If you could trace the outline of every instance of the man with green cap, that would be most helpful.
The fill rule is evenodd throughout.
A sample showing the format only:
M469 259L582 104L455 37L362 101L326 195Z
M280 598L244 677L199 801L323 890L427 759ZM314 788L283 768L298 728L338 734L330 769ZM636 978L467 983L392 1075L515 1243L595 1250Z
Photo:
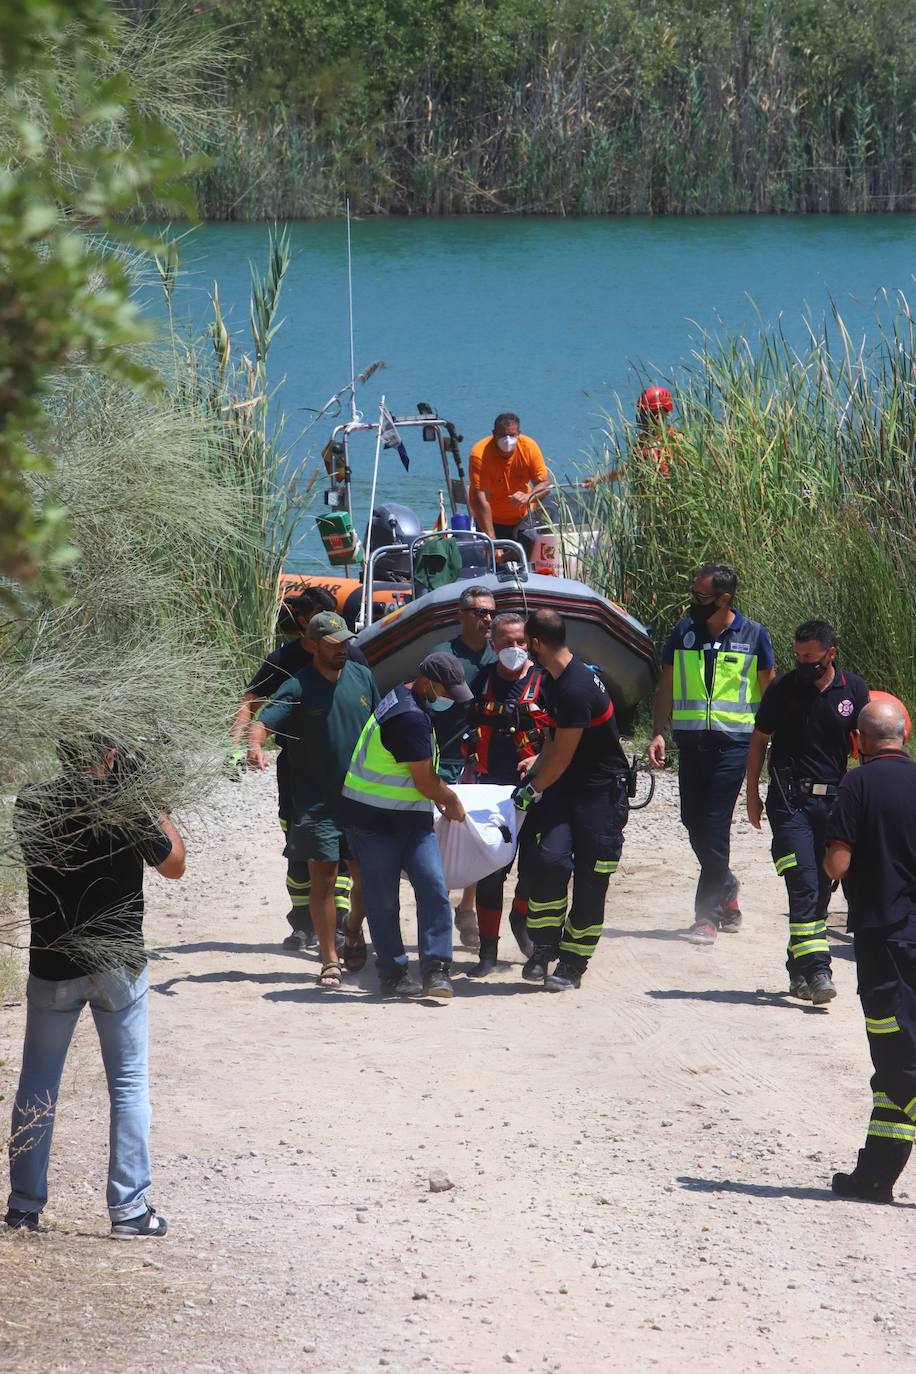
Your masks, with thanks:
M336 920L334 890L340 860L349 859L339 813L342 784L356 743L379 697L371 672L348 658L348 643L355 637L341 617L333 612L321 612L308 622L307 639L313 655L311 663L301 668L275 694L248 731L248 762L251 767L266 768L264 745L268 732L283 736L289 759L290 814L287 833L287 858L311 884L310 908L322 960L319 987L340 987L341 977L335 942ZM362 906L358 873L351 862L353 887L348 945L361 937Z

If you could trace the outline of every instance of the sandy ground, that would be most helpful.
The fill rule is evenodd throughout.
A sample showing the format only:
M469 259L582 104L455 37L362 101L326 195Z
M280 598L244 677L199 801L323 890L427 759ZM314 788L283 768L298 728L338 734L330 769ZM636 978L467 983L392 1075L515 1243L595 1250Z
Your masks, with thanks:
M737 824L734 853L747 917L743 933L698 950L675 938L688 920L696 867L675 817L669 782L650 812L632 816L621 870L611 885L604 938L580 994L553 996L523 983L513 941L502 942L507 961L497 978L477 985L460 976L471 955L456 955L455 999L449 1006L381 1003L369 968L338 995L315 989L315 958L281 950L285 903L271 776L223 786L210 811L192 826L188 877L180 884L149 882L155 1199L171 1223L165 1242L110 1242L103 1202L107 1102L91 1021L81 1022L62 1089L45 1234L0 1234L0 1368L7 1371L359 1371L550 1371L816 1368L890 1370L915 1362L913 1209L905 1184L893 1209L841 1202L828 1192L832 1169L852 1166L869 1109L867 1051L840 902L832 915L838 1001L819 1011L784 997L785 892L769 864L767 839ZM23 1006L14 1004L0 1022L0 1088L9 1103L18 1069ZM455 1187L430 1194L432 1169L445 1170Z

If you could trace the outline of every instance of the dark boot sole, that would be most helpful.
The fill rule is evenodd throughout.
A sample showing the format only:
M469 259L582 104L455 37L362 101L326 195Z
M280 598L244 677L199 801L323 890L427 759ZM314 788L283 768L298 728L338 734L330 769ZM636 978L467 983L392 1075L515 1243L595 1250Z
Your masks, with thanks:
M827 1004L836 998L837 992L835 986L810 993L809 1000L816 1006L821 1006Z

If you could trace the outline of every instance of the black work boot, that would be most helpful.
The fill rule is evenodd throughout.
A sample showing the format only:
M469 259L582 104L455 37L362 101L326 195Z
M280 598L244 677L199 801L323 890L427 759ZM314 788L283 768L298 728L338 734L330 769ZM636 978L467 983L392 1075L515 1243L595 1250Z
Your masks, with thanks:
M487 976L495 970L497 966L498 939L489 937L481 936L480 941L479 960L477 964L466 969L466 976L472 978L482 978Z
M380 985L383 996L393 996L403 999L408 998L419 997L423 995L423 985L412 975L407 967L403 966L380 975Z
M438 1000L447 1000L453 996L453 990L449 975L449 964L444 961L433 961L426 969L423 980L422 994L424 998L434 998Z
M553 973L546 977L544 983L545 988L552 992L558 992L579 989L584 968L567 960L560 959Z
M548 947L535 945L533 952L524 965L522 971L522 976L525 980L533 982L543 982L549 974L549 964L557 959L557 952L552 947Z
M832 1191L840 1197L882 1204L890 1204L893 1200L893 1185L904 1169L913 1146L906 1142L869 1137L865 1148L859 1151L856 1167L851 1174L835 1173L832 1179Z
M528 959L534 953L534 945L527 930L527 923L525 915L521 912L512 910L509 917L510 928L521 953Z

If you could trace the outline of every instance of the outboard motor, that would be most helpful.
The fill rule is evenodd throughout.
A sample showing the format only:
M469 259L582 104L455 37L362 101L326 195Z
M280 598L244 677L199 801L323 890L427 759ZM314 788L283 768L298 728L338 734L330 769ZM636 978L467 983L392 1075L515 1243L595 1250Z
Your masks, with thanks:
M373 508L366 540L372 551L396 544L407 544L423 531L420 521L412 509L400 503L390 502ZM404 551L384 555L377 560L375 567L375 578L380 581L409 580L410 568L408 552Z

